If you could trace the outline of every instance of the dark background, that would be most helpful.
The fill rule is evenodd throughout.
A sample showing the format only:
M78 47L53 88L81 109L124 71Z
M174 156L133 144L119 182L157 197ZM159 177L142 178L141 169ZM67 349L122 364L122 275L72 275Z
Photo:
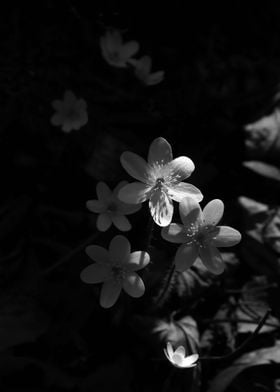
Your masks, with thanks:
M169 379L170 367L161 358L164 336L155 343L150 338L152 328L146 319L139 322L149 303L147 298L129 307L128 315L124 316L122 304L107 311L98 306L99 287L88 287L80 281L79 273L89 262L83 248L89 243L97 243L106 247L117 231L114 227L104 234L96 230L96 216L86 209L85 201L96 198L96 182L105 180L112 189L122 179L131 180L119 163L119 155L128 149L146 158L150 142L160 135L171 143L174 156L186 155L192 158L197 168L189 180L204 193L204 204L214 198L221 198L225 204L225 222L245 233L245 225L237 197L246 196L277 208L279 204L279 184L253 173L242 165L250 157L244 143L244 126L270 113L277 105L274 98L279 89L280 67L280 6L275 2L255 3L239 1L219 6L209 2L158 4L151 2L132 2L128 5L114 1L92 2L91 7L76 1L48 1L42 2L10 2L1 10L0 101L0 324L0 378L4 391L110 391L168 390L168 383L179 391L190 385L207 390L209 381L218 370L207 364L204 372L177 374ZM209 292L199 291L199 298L190 294L186 305L182 305L186 297L179 293L156 316L167 319L174 309L194 318L201 336L205 331L207 322L229 298L225 288L239 289L256 274L279 284L278 254L273 253L271 270L265 272L237 250L233 257L243 266L218 279L207 278ZM165 79L156 86L143 86L129 70L110 67L101 56L99 38L110 28L120 29L127 40L137 40L140 44L139 55L149 54L153 60L153 70L165 70ZM51 101L61 99L68 88L87 101L89 122L79 130L66 134L49 122L53 112ZM131 217L133 228L128 237L135 248L139 249L145 245L149 209L144 205L141 212ZM167 260L175 249L162 243L157 231L153 236L152 249L155 261ZM230 347L222 339L212 341L208 352L219 356ZM157 291L158 278L163 276L164 270L153 272L155 276L147 291L152 295ZM259 343L257 348L273 344L275 336L267 334ZM280 159L271 160L269 154L261 159L278 166ZM163 370L168 376L165 382L162 377Z

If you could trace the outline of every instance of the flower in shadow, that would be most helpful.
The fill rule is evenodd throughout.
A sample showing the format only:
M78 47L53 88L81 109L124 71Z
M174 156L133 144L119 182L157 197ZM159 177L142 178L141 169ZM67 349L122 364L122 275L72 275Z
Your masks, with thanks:
M109 188L106 183L102 182L98 182L96 189L97 193L98 200L90 200L86 202L86 206L91 212L99 214L97 220L96 224L98 230L104 232L108 230L113 223L120 231L128 231L131 229L131 225L126 216L125 215L133 214L141 208L141 204L128 204L121 201L117 196L119 191L123 186L128 183L125 181L121 181L116 187L113 192Z
M194 169L194 164L190 158L183 156L173 159L171 146L164 138L160 137L152 142L149 149L148 158L148 162L135 153L126 151L121 156L121 163L124 169L133 177L139 181L125 185L119 192L119 198L126 203L136 204L149 200L149 206L151 214L156 224L160 226L165 226L169 225L172 219L174 209L172 200L179 202L186 196L192 197L199 202L203 197L200 191L195 186L181 181L190 176Z
M146 55L147 56L144 56L139 59L133 59L129 60L130 64L134 66L134 71L135 75L140 81L149 86L158 84L159 83L164 79L164 71L162 70L154 72L151 72L152 66L152 61L151 57Z
M224 263L217 247L229 247L235 245L240 242L241 238L239 231L227 226L216 226L223 216L224 206L223 202L219 199L215 199L209 202L202 211L199 204L193 199L187 197L180 202L179 207L180 216L183 224L172 223L169 227L163 228L161 233L163 238L170 242L183 244L178 249L175 256L175 262L176 270L182 272L192 266L195 261L199 257L207 269L214 274L221 274L224 270Z
M170 342L167 342L167 348L164 348L164 352L167 358L171 363L174 366L180 368L189 368L194 367L197 365L197 361L199 357L199 355L198 354L194 354L187 356L186 357L186 352L184 347L183 346L179 346L174 352L174 350Z
M135 41L129 41L124 43L122 37L121 33L117 30L108 30L100 39L101 52L103 57L108 64L112 66L117 67L123 68L127 67L127 64L131 57L137 53L139 49L139 43Z
M57 112L51 117L50 121L52 125L56 126L60 126L65 133L69 133L73 130L78 130L88 122L87 105L86 101L83 99L78 99L71 90L66 90L64 94L63 100L55 100L52 102L52 106Z
M100 298L100 305L105 308L110 308L115 304L122 290L122 289L129 295L136 298L141 297L145 291L145 287L143 281L136 271L143 269L150 261L149 253L142 251L135 251L131 253L131 247L129 242L126 237L119 235L114 237L110 243L109 250L97 245L89 245L85 250L88 256L96 262L81 270L80 278L84 282L90 284L103 283Z

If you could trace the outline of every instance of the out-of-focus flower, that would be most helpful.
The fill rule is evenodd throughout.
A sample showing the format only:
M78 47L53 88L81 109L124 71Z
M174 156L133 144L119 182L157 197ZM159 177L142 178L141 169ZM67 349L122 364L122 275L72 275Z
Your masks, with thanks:
M98 230L103 232L108 230L112 223L121 231L128 231L131 229L131 225L125 215L133 214L141 208L141 204L128 204L120 201L117 195L119 191L123 186L128 183L125 181L121 181L116 187L113 192L109 188L104 182L98 182L96 189L98 200L90 200L86 202L86 206L91 212L98 213L99 215L96 223Z
M136 77L146 85L155 85L159 83L163 80L164 76L164 71L162 70L151 73L152 65L152 60L150 56L144 56L139 59L131 59L129 62L135 67L134 72Z
M100 38L100 43L102 55L105 60L109 65L122 68L127 67L128 60L139 51L139 43L136 41L129 41L124 43L121 34L118 30L108 30L105 35Z
M248 124L244 127L245 133L245 145L248 152L250 156L258 157L262 157L269 153L270 157L276 153L279 155L280 131L280 110L276 108L272 113L259 119L255 123Z
M197 354L193 354L189 356L186 356L186 354L184 346L180 346L174 351L172 346L170 342L167 342L167 348L164 348L164 352L167 358L175 367L182 368L189 368L194 367L197 365L197 361L199 357L199 355Z
M82 281L89 284L103 283L100 298L100 305L105 308L113 307L118 298L122 289L129 295L136 298L141 297L145 291L145 287L143 281L136 271L143 269L150 261L149 253L142 251L135 251L131 253L131 247L129 242L126 237L119 235L114 237L110 243L109 250L97 245L93 245L87 246L85 250L88 256L96 262L83 269L80 275Z
M78 130L88 122L87 105L86 101L83 99L78 99L71 90L66 90L64 94L63 100L55 100L52 102L52 106L57 112L52 116L50 120L52 125L57 126L61 126L63 131L67 133L71 132L73 130Z
M175 265L177 270L182 272L192 266L196 259L199 257L208 270L215 274L221 274L224 270L224 264L220 253L217 247L229 247L235 245L241 241L241 234L236 230L227 226L216 226L223 216L224 206L223 202L219 199L215 199L209 202L202 211L198 202L191 198L183 198L179 206L180 217L184 225L173 223L168 227L162 229L162 237L166 240L175 243L179 243L183 244L177 250L175 258Z
M151 214L156 224L160 226L165 226L169 225L172 219L174 209L172 200L179 202L186 196L194 198L197 202L201 201L203 197L199 189L192 185L181 181L189 177L195 168L194 164L190 158L183 156L173 159L171 146L164 138L159 137L152 142L149 149L148 162L135 153L126 151L121 156L121 163L124 168L131 176L140 181L131 183L124 186L119 192L119 197L123 202L134 204L143 202L149 199L149 206Z

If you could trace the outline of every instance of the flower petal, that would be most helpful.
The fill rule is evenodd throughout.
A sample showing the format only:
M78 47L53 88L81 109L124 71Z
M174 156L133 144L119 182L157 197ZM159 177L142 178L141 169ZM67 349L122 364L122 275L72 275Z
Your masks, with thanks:
M141 297L144 293L145 291L145 287L143 281L139 275L137 273L133 272L128 272L124 280L123 281L123 288L126 292L126 293L135 298Z
M126 260L129 256L131 251L131 247L129 242L127 238L121 235L116 235L111 241L109 247L109 255L111 262L120 264L125 263Z
M111 270L109 266L110 265L94 263L88 266L81 271L80 277L82 281L89 284L93 284L103 282L110 276L110 272Z
M108 186L105 182L100 181L100 182L97 183L96 190L98 199L102 200L103 201L107 201L112 196L112 192Z
M86 206L91 212L96 213L100 213L105 211L107 207L106 207L105 203L99 200L89 200L86 202Z
M129 41L122 45L121 52L121 57L126 60L133 56L135 54L139 51L139 43L136 41Z
M148 75L148 76L146 80L146 84L150 86L155 85L161 82L164 78L165 72L163 71L158 71Z
M104 308L109 308L113 306L116 302L121 292L122 287L120 282L110 279L104 283L101 290L100 299L100 305Z
M59 111L58 113L56 113L51 117L50 121L53 126L58 126L62 124L64 119L64 118Z
M178 249L175 256L175 266L177 271L182 272L191 267L194 263L198 256L198 248L195 244L191 245L182 244Z
M180 224L172 223L169 226L165 227L161 230L161 234L164 240L174 243L182 243L186 242L187 236L186 238L186 233L184 230L184 226Z
M170 223L172 219L174 207L173 206L172 200L169 198L167 194L159 189L159 190L154 191L151 196L149 202L149 206L152 218L154 219L155 223L162 227L168 226Z
M169 194L172 199L178 202L180 202L186 197L190 197L199 202L203 199L203 196L200 190L191 184L183 182L180 182L180 183L172 185L173 186L169 188Z
M201 223L202 219L202 211L198 202L194 199L190 197L186 197L180 202L179 207L179 211L181 219L183 223L186 228L191 229L196 227Z
M105 263L105 264L109 263L109 252L104 248L100 246L96 245L90 245L85 248L85 250L86 254L93 260L98 263Z
M136 154L132 152L126 151L121 155L120 160L122 165L129 175L138 180L142 182L147 183L148 179L148 174L149 168L147 162L141 157L137 154Z
M126 265L128 270L133 271L137 271L145 267L150 261L150 257L148 253L144 251L135 251L130 254L128 259L126 261Z
M169 356L169 358L172 358L172 356L174 352L173 348L170 342L167 342L167 352Z
M224 271L225 267L223 260L219 251L216 247L209 245L210 246L200 248L199 251L200 258L207 269L214 274L218 275L222 273Z
M119 50L122 44L122 36L119 30L111 30L106 32L105 36L101 37L101 43L107 50L111 52L112 51Z
M198 354L194 354L189 356L188 356L185 358L184 358L181 366L185 368L189 367L193 367L197 365L196 362L198 360L199 356Z
M151 187L145 184L138 182L134 182L124 186L119 192L118 196L120 200L126 203L132 204L136 204L141 203L147 200Z
M172 161L173 157L172 152L172 148L168 141L162 137L157 137L159 138L154 139L149 148L148 159L149 164L152 165L155 163L159 163L166 164Z
M215 238L213 238L212 243L215 247L228 247L233 246L239 243L241 239L241 235L239 231L227 226L217 226L217 229L219 229L219 231Z
M184 346L179 346L179 348L178 346L174 352L174 354L177 354L183 357L185 357L186 352Z
M112 221L111 217L109 213L105 212L106 213L101 213L97 218L96 225L98 230L102 232L103 232L107 231L110 227L112 223Z
M123 215L119 214L113 214L112 213L111 218L115 227L121 231L127 231L131 230L131 225L127 218Z
M195 166L192 160L189 158L185 156L181 156L171 161L169 164L170 171L172 172L172 176L177 177L178 181L178 182L183 180L189 177L194 170Z
M129 215L133 214L141 209L142 205L143 204L133 204L125 203L120 201L118 202L122 204L118 207L120 207L120 212L125 215Z
M204 207L203 212L203 219L206 225L216 225L221 219L223 215L224 211L224 203L219 199L215 199L211 201Z

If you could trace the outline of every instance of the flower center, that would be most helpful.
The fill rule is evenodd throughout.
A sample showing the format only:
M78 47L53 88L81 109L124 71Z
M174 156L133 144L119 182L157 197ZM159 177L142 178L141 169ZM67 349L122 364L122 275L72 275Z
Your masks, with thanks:
M125 278L126 274L126 270L122 267L118 265L114 265L111 270L113 279L114 279L119 282L120 282Z
M111 202L108 207L108 212L112 212L113 213L117 212L118 208L117 204L115 202Z
M186 228L186 235L187 239L186 243L189 244L194 244L200 246L198 247L203 247L207 246L216 235L218 233L218 229L216 226L212 225L200 225L192 223L189 227Z

